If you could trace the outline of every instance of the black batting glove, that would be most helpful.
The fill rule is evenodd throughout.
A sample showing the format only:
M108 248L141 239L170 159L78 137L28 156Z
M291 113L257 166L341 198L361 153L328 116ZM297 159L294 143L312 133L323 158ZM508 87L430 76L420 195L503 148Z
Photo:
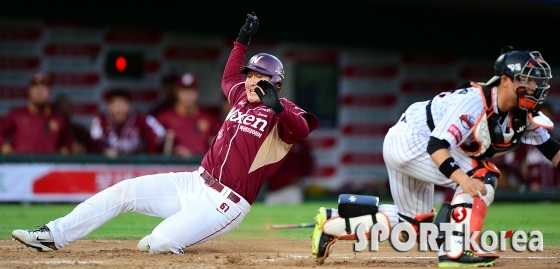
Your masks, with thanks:
M259 25L259 21L255 13L253 11L251 14L247 14L247 18L245 23L240 30L237 40L240 44L248 45L251 39L251 36L255 34L257 32Z
M256 93L259 97L262 103L269 108L273 110L275 114L281 113L284 109L284 107L280 101L278 94L277 89L273 83L267 80L261 80L256 84L260 87L256 87L255 90Z

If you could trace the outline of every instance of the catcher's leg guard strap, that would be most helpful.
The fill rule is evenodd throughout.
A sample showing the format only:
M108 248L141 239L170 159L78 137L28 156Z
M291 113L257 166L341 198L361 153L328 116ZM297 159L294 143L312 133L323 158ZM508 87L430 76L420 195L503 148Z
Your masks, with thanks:
M374 225L373 220L371 215L364 215L357 217L349 218L335 217L328 220L324 223L323 227L323 231L325 234L337 237L340 240L356 240L357 238L355 232L358 225L362 223L366 224L366 237L370 240L370 232L373 225ZM387 231L390 231L390 222L387 216L382 212L377 212L375 215L376 222L387 227ZM347 222L351 233L347 234Z
M421 214L417 215L412 218L409 217L401 214L400 213L398 214L400 218L411 224L416 233L416 237L418 242L418 235L420 223L432 223L434 220L435 214L436 212L434 208L430 213ZM399 236L399 241L403 242L407 242L409 237L411 236L406 233L407 232L402 232Z
M338 212L340 216L345 219L346 227L346 233L351 234L353 230L350 224L350 218L361 216L368 214L371 215L372 220L373 224L377 223L376 214L378 211L378 206L379 198L374 196L361 195L345 194L341 194L339 197Z

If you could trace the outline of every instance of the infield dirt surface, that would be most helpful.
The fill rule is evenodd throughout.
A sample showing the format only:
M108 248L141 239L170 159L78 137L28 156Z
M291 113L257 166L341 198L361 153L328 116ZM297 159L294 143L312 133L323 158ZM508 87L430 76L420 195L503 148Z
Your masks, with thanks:
M236 240L220 238L189 248L184 255L152 255L147 253L139 252L136 248L137 241L129 240L82 240L72 243L63 249L53 252L40 252L11 240L0 240L0 268L163 268L322 268L437 268L437 254L433 252L398 252L391 248L389 244L382 244L380 252L372 252L366 251L358 253L353 252L353 241L339 241L335 246L334 251L331 255L323 264L319 264L311 257L310 240L285 240L279 239L258 241L254 240ZM500 253L501 257L496 263L496 267L509 268L560 268L560 247L545 247L544 252L520 252L508 251Z

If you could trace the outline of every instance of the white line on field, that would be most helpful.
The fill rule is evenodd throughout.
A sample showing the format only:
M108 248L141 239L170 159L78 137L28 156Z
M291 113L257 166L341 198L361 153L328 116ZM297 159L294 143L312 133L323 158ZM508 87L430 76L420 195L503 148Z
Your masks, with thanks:
M428 256L413 257L409 256L405 257L393 257L395 256L389 257L383 257L375 256L377 257L365 258L368 259L434 259L438 257L434 256L432 256L426 257ZM519 257L509 256L505 256L503 257L498 258L501 259L559 259L560 257L551 257L539 256ZM342 257L335 257L337 258L341 258L354 259L357 257L355 256L344 256Z
M28 263L37 264L76 264L74 263L83 264L106 264L106 262L104 261L85 261L65 260L44 260L42 261L40 260L38 261L25 262L19 261L9 261L12 263L19 263L30 264Z

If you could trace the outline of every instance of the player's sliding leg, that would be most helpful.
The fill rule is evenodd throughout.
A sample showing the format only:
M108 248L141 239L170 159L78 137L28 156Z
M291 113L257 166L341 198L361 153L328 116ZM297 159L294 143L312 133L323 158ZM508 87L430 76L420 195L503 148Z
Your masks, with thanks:
M473 177L481 180L485 183L487 194L481 197L473 197L466 193L462 192L462 188L458 187L455 195L450 205L445 205L450 210L441 210L449 213L445 214L439 214L436 220L437 224L447 222L461 224L470 224L467 226L459 225L457 230L453 231L450 242L450 247L443 244L440 246L439 259L439 267L482 267L495 265L495 259L500 257L495 253L491 253L485 252L479 249L475 249L471 246L464 246L465 242L464 238L470 237L474 231L482 232L483 221L486 215L487 207L493 202L498 176L500 175L485 168L475 170ZM439 241L444 242L445 239L440 231ZM477 245L479 241L477 237L475 241ZM469 226L469 230L465 229Z
M12 234L12 238L28 246L35 248L40 251L48 251L62 248L71 242L80 239L121 213L133 211L147 215L167 218L181 210L180 193L176 186L181 177L186 177L189 173L168 173L140 177L122 181L96 194L80 204L71 212L67 215L52 221L34 230L15 230Z
M338 209L320 207L317 216L315 217L316 223L312 237L312 253L315 258L321 261L327 258L337 240L357 240L356 229L359 224L365 223L366 237L370 238L369 232L374 223L379 223L387 227L388 230L398 222L396 205L384 205L378 206L378 198L374 196L344 194L339 196L339 204Z
M149 236L139 242L139 250L141 242L145 241L149 247L145 247L153 254L168 253L183 254L186 249L195 244L199 244L218 237L225 234L238 227L241 222L250 209L249 203L242 198L239 200L234 201L228 198L232 191L228 188L224 188L222 193L207 187L198 190L194 189L185 196L184 205L180 211L162 221L152 232Z

